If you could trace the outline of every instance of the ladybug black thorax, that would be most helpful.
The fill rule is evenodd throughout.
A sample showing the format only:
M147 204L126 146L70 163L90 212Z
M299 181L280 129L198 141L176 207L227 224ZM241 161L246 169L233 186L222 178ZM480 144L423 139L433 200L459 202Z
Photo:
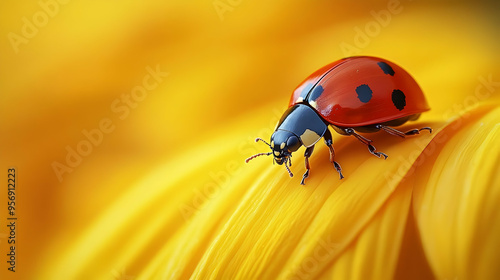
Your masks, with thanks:
M303 104L296 104L286 110L278 124L276 129L271 138L271 148L276 161L278 164L282 164L289 156L303 145L306 147L311 147L323 136L327 129L327 126L321 117L309 105Z

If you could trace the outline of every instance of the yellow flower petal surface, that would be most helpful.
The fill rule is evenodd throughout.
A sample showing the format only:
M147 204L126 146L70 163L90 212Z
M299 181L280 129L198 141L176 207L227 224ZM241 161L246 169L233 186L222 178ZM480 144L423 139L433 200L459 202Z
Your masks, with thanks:
M423 244L427 256L438 278L449 279L489 279L500 272L496 262L500 255L497 249L500 244L497 237L500 229L500 218L497 214L500 201L499 178L499 168L500 152L498 144L500 127L500 110L497 108L486 113L474 112L453 124L446 132L446 144L439 153L435 151L433 156L435 161L431 168L427 168L416 176L420 186L415 192L415 211L419 227L421 231Z

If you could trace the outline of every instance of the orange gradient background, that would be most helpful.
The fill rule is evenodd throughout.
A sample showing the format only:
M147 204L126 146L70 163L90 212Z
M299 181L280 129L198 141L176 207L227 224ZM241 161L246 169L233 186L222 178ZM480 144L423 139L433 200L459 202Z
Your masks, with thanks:
M127 279L140 276L161 247L175 236L175 229L186 223L179 201L192 200L197 188L224 179L225 175L251 168L243 163L245 158L256 152L264 151L265 146L251 141L256 137L268 138L277 119L286 106L292 91L303 79L318 68L348 55L374 55L393 61L411 73L421 86L432 109L422 120L445 120L459 112L467 97L473 95L482 77L500 82L500 66L499 6L496 2L450 1L171 1L67 1L66 5L56 1L42 0L41 3L57 3L47 21L20 44L12 45L10 34L22 35L25 18L33 23L33 16L45 9L36 1L2 1L0 5L0 136L0 158L4 181L0 197L0 271L1 279ZM16 211L17 221L17 260L15 273L7 271L7 191L6 174L9 167L17 167ZM68 149L75 150L87 139L83 131L95 131L103 120L111 127L72 168L67 164ZM169 74L148 90L141 100L124 101L149 73L147 69L158 69ZM160 188L167 185L184 190L183 197ZM68 166L68 171L58 175L54 170L54 162ZM268 161L269 170L283 177L284 170ZM190 176L188 183L173 180L181 175ZM390 15L384 22L376 21L381 12ZM489 100L498 100L499 90L495 89ZM112 105L126 106L127 114ZM347 157L348 151L340 149L336 152Z

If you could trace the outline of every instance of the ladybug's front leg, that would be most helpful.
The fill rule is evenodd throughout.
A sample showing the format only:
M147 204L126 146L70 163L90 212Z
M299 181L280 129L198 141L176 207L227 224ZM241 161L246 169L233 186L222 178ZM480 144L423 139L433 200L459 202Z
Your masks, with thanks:
M333 165L337 172L339 173L340 179L343 179L344 177L341 170L341 166L334 160L335 156L335 152L334 152L332 136L329 130L327 129L324 135L325 144L328 146L330 154L330 161Z
M301 182L302 185L305 185L305 180L309 175L310 167L308 158L311 156L314 149L314 146L313 146L306 148L304 155L305 159L305 163L306 171L304 174L302 179Z
M383 156L385 160L388 156L384 153L380 152L376 152L376 148L372 145L371 144L372 140L370 140L358 134L352 128L348 128L344 130L346 131L347 135L352 135L356 137L359 141L368 146L369 151L374 155L380 158Z

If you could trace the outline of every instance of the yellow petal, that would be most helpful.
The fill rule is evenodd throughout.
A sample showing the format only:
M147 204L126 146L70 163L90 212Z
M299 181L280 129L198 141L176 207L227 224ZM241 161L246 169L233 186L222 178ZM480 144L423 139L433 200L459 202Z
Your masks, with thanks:
M417 223L421 233L424 250L436 277L442 279L493 279L499 275L500 268L497 264L500 254L499 248L500 244L500 217L497 212L500 204L500 164L500 147L498 143L500 136L500 109L488 107L476 110L447 127L443 132L446 139L446 145L428 157L421 171L414 175L420 187L415 189L415 211Z
M326 271L320 274L321 278L336 279L393 279L398 261L400 245L402 241L410 206L412 189L410 185L398 187L396 190L357 238L346 249L339 258L329 264ZM309 268L304 261L301 273L307 272ZM317 258L313 261L321 261L321 259Z

